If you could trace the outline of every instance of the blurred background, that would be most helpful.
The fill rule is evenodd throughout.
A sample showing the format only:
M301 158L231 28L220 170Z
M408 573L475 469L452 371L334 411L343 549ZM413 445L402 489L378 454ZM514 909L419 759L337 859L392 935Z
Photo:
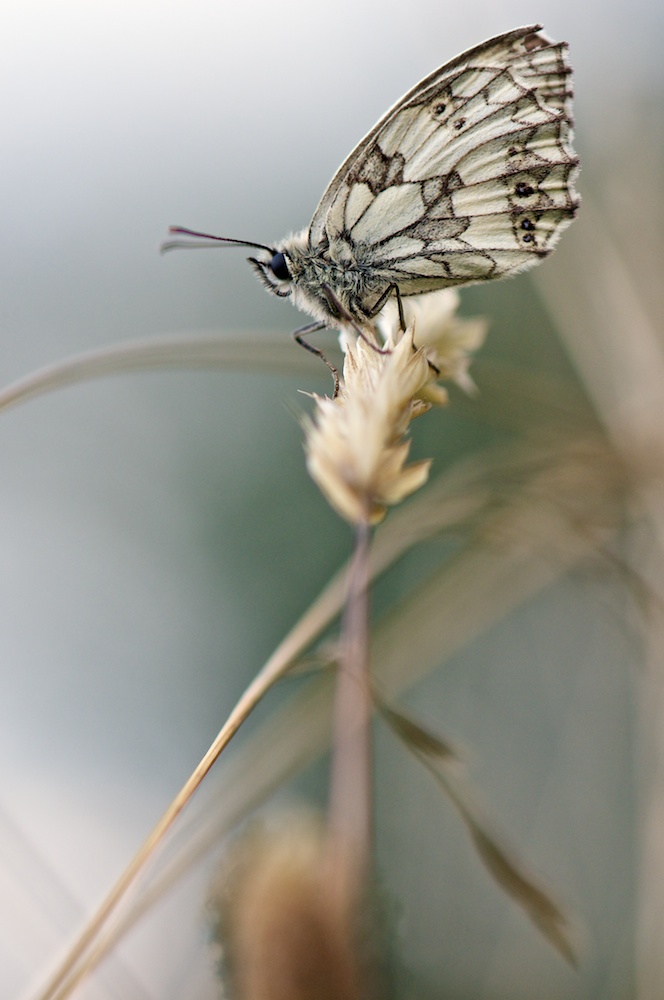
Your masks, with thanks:
M659 1L440 2L228 3L133 0L4 3L0 8L0 92L3 96L0 380L3 385L46 364L95 347L165 333L266 331L285 340L305 319L261 290L239 250L158 255L170 223L268 243L306 225L335 167L388 106L424 75L468 46L518 25L541 21L551 36L569 40L575 73L577 144L584 166L580 186L594 229L581 217L542 269L550 273L462 292L462 314L487 316L491 329L475 373L481 399L426 416L417 431L413 455L434 457L437 472L511 435L497 373L508 367L557 381L602 424L602 390L587 373L603 372L601 285L594 304L575 300L572 280L598 264L609 231L623 252L646 255L640 275L661 271L662 128L664 8ZM350 551L350 534L317 493L303 468L298 389L329 391L326 369L302 363L293 344L293 375L170 372L119 376L67 388L5 412L0 420L0 979L3 997L26 996L44 976L198 761L248 681ZM569 969L487 877L452 811L401 748L379 739L379 859L394 907L395 995L407 997L604 999L640 996L635 966L642 842L638 821L638 679L643 677L642 638L621 613L632 598L622 573L582 571L556 579L475 637L407 695L409 706L465 751L475 785L497 827L580 918L585 950L578 972ZM150 915L123 948L116 968L83 988L80 996L207 1000L219 995L204 909L204 875ZM418 557L384 584L377 605L408 586ZM299 790L322 800L322 765L301 778ZM659 303L652 297L637 301L652 318Z

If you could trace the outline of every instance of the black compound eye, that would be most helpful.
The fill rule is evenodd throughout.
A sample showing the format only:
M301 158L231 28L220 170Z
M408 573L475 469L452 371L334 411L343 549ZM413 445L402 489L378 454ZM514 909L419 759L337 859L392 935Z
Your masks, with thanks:
M276 252L273 256L268 265L270 269L277 278L281 280L290 280L291 277L284 254L280 252Z

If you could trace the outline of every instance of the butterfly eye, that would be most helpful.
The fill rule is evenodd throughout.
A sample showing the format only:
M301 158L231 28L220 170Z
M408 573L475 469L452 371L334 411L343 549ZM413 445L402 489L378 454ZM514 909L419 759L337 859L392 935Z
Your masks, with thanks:
M276 252L273 256L268 265L269 268L278 279L286 281L291 279L291 275L288 268L284 254L280 252Z

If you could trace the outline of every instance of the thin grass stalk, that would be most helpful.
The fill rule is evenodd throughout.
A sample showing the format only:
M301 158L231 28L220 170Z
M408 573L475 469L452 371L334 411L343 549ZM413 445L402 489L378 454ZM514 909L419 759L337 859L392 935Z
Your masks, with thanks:
M363 521L356 526L354 553L349 572L347 599L342 625L341 656L337 676L332 727L332 758L330 784L329 819L331 881L341 899L351 900L354 887L362 886L368 874L372 840L372 768L371 719L373 710L370 674L369 602L369 554L371 531L368 521Z

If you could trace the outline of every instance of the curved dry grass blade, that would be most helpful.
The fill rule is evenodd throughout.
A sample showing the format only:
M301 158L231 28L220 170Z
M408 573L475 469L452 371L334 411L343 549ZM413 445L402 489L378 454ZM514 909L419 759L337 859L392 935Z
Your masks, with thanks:
M405 712L396 709L380 698L376 696L375 703L381 715L396 734L412 751L448 763L453 762L460 763L459 755L452 745L436 734L425 728L421 723Z
M40 369L20 379L0 390L0 411L36 396L80 382L111 375L150 371L188 369L213 369L276 373L293 375L303 371L310 375L316 369L315 362L302 351L293 349L293 344L286 335L279 341L272 335L243 335L233 338L225 334L164 336L123 343L83 353Z
M461 778L458 765L458 758L446 743L411 717L383 703L379 703L380 713L408 749L430 772L460 815L483 862L497 883L517 905L521 907L546 938L572 966L577 966L578 950L571 922L549 892L508 849L502 846L478 807L472 791Z
M543 935L573 967L577 967L580 955L579 935L574 923L543 886L517 861L501 846L493 835L489 834L484 822L459 805L459 810L466 823L474 843L487 868L501 887L526 913Z

